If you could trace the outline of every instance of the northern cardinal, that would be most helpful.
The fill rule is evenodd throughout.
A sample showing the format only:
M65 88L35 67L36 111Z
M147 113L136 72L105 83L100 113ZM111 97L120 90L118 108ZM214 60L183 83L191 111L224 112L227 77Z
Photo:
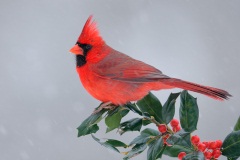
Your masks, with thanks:
M95 98L107 104L122 105L132 101L140 100L152 90L159 90L164 89L179 88L200 93L215 99L220 100L228 99L231 95L226 91L216 88L205 86L190 82L175 78L172 78L164 74L159 70L152 66L131 57L114 49L107 45L100 35L96 25L96 22L92 20L92 15L87 20L79 37L75 45L69 51L76 55L76 69L79 75L81 81L86 90Z

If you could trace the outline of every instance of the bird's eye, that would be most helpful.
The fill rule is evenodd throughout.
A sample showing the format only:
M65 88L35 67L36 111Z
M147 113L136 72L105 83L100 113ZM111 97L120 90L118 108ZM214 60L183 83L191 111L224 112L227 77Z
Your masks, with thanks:
M86 49L88 50L92 48L92 46L90 45L86 45Z

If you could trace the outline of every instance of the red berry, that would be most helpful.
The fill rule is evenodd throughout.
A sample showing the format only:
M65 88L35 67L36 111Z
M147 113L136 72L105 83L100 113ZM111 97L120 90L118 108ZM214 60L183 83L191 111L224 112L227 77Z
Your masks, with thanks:
M210 149L214 149L213 150L217 148L217 143L214 141L210 141L209 144L208 148Z
M176 128L176 132L180 131L181 129L180 125L179 124Z
M167 128L165 124L160 124L158 127L159 132L164 133L167 131Z
M182 160L182 158L186 156L186 153L184 152L180 152L178 155L178 159L181 160Z
M173 132L175 132L175 133L181 130L181 128L179 124L178 126L174 127L173 128Z
M212 155L216 160L219 156L220 158L221 153L222 152L218 149L217 149L213 151Z
M179 125L179 121L176 119L172 119L170 123L171 126L173 127L177 127Z
M199 151L204 152L206 148L206 145L202 143L199 143L198 146L197 146Z
M204 141L204 142L201 143L205 144L206 148L210 147L209 146L209 142Z
M200 141L200 138L196 135L194 136L192 136L191 139L192 144L197 146Z
M222 143L224 143L220 140L216 140L216 146L217 148L221 148L222 147Z
M205 151L207 152L204 152L204 155L206 159L211 159L212 155L213 154L209 151Z

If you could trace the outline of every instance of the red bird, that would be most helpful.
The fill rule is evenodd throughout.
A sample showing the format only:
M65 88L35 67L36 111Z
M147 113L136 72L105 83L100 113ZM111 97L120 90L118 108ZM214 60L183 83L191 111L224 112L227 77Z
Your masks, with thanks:
M125 104L129 102L138 100L142 98L152 90L159 90L164 89L179 88L200 93L215 99L220 100L228 99L231 95L226 91L219 89L190 82L175 78L172 78L164 74L159 70L152 66L124 54L112 48L106 44L100 35L95 22L92 19L91 15L86 22L76 44L70 51L76 55L76 69L79 75L81 81L86 90L94 97L107 105L111 103L117 105Z

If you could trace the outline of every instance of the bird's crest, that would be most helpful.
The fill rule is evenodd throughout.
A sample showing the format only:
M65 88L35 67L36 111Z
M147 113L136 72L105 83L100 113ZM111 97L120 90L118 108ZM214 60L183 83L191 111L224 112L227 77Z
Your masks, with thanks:
M78 42L84 44L89 44L97 46L98 45L103 45L104 43L103 39L102 38L99 33L97 26L97 23L94 21L92 19L93 16L91 14L87 20L84 26L81 34L78 39Z

